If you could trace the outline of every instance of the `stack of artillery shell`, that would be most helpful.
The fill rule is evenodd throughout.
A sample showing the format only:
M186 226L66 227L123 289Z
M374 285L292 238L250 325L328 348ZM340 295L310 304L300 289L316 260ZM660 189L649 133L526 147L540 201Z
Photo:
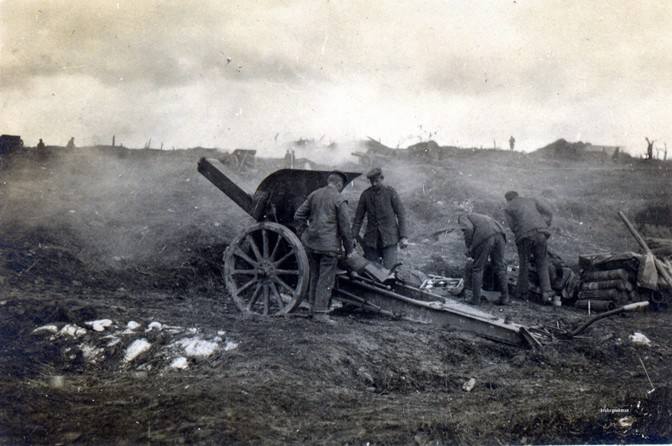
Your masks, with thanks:
M590 308L596 311L605 311L628 303L637 300L636 289L636 274L628 269L621 268L599 271L590 271L584 272L580 289L575 306L581 308L587 308L590 301Z

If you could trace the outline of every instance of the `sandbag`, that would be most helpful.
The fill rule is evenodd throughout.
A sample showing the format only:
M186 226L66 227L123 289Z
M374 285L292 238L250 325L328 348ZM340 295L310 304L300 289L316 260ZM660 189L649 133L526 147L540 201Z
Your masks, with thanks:
M581 290L590 290L611 289L615 289L629 291L635 289L631 282L625 280L619 279L614 280L596 281L587 282L583 282L581 286Z
M627 270L623 269L613 269L615 270L597 271L592 271L584 273L582 277L582 281L587 282L593 282L611 280L620 280L629 281L630 275Z
M578 299L592 299L607 300L628 301L630 298L630 294L626 291L615 289L582 290L579 293Z

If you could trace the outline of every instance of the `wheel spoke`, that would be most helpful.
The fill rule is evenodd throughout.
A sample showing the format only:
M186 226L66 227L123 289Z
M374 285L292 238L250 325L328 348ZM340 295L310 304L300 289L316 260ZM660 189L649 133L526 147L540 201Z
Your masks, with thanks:
M241 295L243 291L244 291L254 284L256 282L256 278L254 278L252 279L240 288L237 290L237 294L240 295Z
M246 262L251 266L255 267L255 268L259 266L257 262L253 260L239 248L236 248L233 253L236 256L242 259Z
M271 290L272 294L272 295L278 303L279 309L280 310L284 309L285 304L279 291L275 283L274 282L270 282L269 286Z
M249 235L248 234L245 238L245 239L250 245L255 256L257 260L262 260L263 258L260 253L257 245L253 238Z
M269 250L269 244L267 231L266 229L262 229L262 251L264 259L268 258Z
M294 296L294 289L289 286L285 281L280 278L276 276L273 279L276 283L290 292L291 296Z
M277 238L273 249L269 257L270 260L273 261L275 257L277 251L279 247L280 243L282 239L282 235L281 234L277 234Z
M261 286L258 282L257 285L254 291L250 300L247 305L247 312L251 312L253 307L257 300L259 296L259 292L261 288Z
M296 270L277 269L274 270L276 274L293 275L299 275L300 271Z
M268 315L269 311L269 303L270 305L269 296L269 290L268 286L264 286L263 297L264 301L263 302L264 305L263 312L264 315Z
M286 260L291 256L295 254L295 250L293 249L291 249L291 250L277 261L274 262L275 266L278 266Z
M231 275L256 275L256 270L254 269L244 270L240 269L236 269L231 272Z

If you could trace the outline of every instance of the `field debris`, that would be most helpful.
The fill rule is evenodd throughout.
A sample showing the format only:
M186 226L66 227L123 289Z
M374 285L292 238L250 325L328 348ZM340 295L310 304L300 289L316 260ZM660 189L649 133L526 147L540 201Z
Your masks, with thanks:
M170 363L169 367L173 369L178 369L182 370L188 368L188 359L182 356L181 356L174 358L172 362Z
M85 322L85 325L91 326L93 330L97 332L101 332L112 325L112 321L109 319L100 319L102 320L97 320Z
M63 326L58 333L61 336L79 337L85 335L87 332L87 330L83 328L76 325L70 324L66 324L68 325Z
M133 331L137 329L142 325L135 321L129 321L126 326L127 328L127 330Z
M126 350L124 358L125 363L131 362L137 357L150 349L152 345L145 339L141 338L142 339L137 339L131 343L129 347Z
M639 332L635 332L629 336L629 339L632 344L646 346L651 346L651 341L648 337L643 334Z
M146 332L148 332L154 330L161 331L163 327L163 326L160 322L154 321L150 323L145 331Z
M181 347L187 357L208 357L215 353L219 347L220 338L215 338L211 341L205 340L199 337L193 337L189 338L184 338L175 342L175 345Z
M238 342L227 340L224 345L223 350L226 351L230 351L238 348L239 345Z
M471 392L475 386L476 384L476 379L472 377L463 384L462 389L466 392Z
M100 348L87 344L81 344L79 347L83 354L84 359L91 362L96 362L104 352L104 348Z
M617 422L619 427L624 429L628 429L632 427L636 420L634 417L628 416L627 417L623 417L618 420Z
M46 332L54 334L58 332L58 328L56 325L52 324L48 324L48 325L41 326L36 328L31 332L34 334L38 334L44 332Z

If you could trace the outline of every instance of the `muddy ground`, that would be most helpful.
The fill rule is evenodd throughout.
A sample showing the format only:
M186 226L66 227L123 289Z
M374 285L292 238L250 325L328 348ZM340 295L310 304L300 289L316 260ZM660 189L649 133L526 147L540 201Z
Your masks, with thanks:
M247 318L238 313L222 287L220 257L225 245L250 220L194 171L197 154L123 154L90 149L87 153L55 153L46 159L25 158L6 164L0 189L3 232L0 249L0 440L6 444L159 444L163 443L272 444L397 444L644 443L672 441L672 378L668 369L672 356L672 316L669 311L639 313L600 321L574 340L551 339L538 351L510 347L464 333L343 309L335 312L336 326L317 324L300 312L287 318ZM517 154L485 152L429 164L387 165L388 181L398 187L412 219L412 246L401 258L426 272L459 274L464 260L460 238L453 234L432 242L425 235L453 221L456 211L470 207L500 216L503 192L512 188L546 197L558 214L550 247L574 266L579 253L636 249L614 213L621 208L634 217L639 227L663 235L668 228L650 208L669 206L669 168L638 163L582 165L571 161L541 160ZM573 327L587 315L573 308L554 309L517 301L509 308L486 304L485 309L519 322L559 330ZM236 178L250 188L276 167L271 162ZM129 347L142 338L149 348L129 360ZM636 344L628 338L637 331L649 337L651 346ZM105 319L111 322L99 332L86 322ZM366 185L358 181L347 193L355 198ZM192 341L211 350L201 352L185 346ZM469 393L462 388L471 377L477 383Z

